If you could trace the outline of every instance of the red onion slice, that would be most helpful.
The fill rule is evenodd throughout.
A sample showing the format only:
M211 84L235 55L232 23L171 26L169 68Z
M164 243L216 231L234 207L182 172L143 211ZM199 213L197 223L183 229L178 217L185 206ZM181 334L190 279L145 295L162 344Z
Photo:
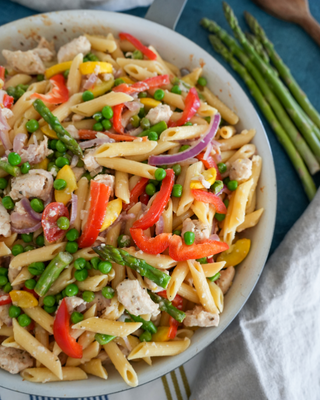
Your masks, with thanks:
M105 137L101 138L97 138L90 140L89 140L82 142L79 144L82 149L84 149L107 143L113 143L116 141L108 136L106 134Z
M196 142L196 144L183 152L171 155L149 156L149 165L162 165L179 163L187 159L192 158L196 156L207 147L214 137L218 129L221 119L220 114L216 113L211 120L208 130L202 138Z
M71 203L71 207L70 224L72 226L74 224L77 214L78 196L73 193L72 192Z
M23 234L30 233L34 232L40 228L41 228L41 221L35 225L31 227L27 228L23 228L19 229L12 226L12 231L19 234Z
M33 220L37 221L41 221L42 217L42 213L39 213L33 210L28 199L24 197L24 198L21 199L21 203L23 207L28 214Z
M204 154L203 157L204 160L208 160L207 159L210 154L213 147L213 143L211 141L208 145Z
M83 86L83 89L87 90L91 88L95 83L97 81L98 77L95 73L89 75L87 80L85 82Z
M11 128L7 121L7 119L4 113L10 113L11 116L12 114L13 113L9 110L7 108L5 112L4 112L2 108L0 106L0 129L5 130L10 130Z
M212 234L211 236L210 234L209 240L220 241L220 237L216 234Z
M162 214L159 219L156 223L156 227L155 229L156 235L159 235L163 233L164 231L164 220Z

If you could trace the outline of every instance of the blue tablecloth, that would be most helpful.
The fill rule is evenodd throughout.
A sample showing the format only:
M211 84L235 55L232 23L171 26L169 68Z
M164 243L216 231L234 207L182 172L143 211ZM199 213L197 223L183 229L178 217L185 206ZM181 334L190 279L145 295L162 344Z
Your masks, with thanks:
M278 52L290 67L296 79L304 90L315 107L320 110L319 82L320 74L320 49L302 29L295 25L281 21L268 15L248 0L228 0L239 19L243 28L247 29L242 15L245 10L249 11L257 18L264 28L268 36L275 45ZM308 205L308 201L298 177L289 160L259 109L258 111L267 132L272 149L276 168L278 189L277 216L275 232L271 250L273 252L290 228L303 212ZM212 50L207 38L207 34L199 25L200 19L204 16L215 20L224 27L229 28L223 14L221 2L216 0L189 0L182 14L176 30L198 44L215 57L224 65L240 84L250 97L248 90L233 70L225 63L223 59ZM0 25L35 14L34 11L7 0L0 0ZM320 3L316 0L310 0L310 9L316 19L320 21ZM147 8L137 8L128 11L127 13L141 17L145 15ZM320 173L315 178L318 187L320 183ZM268 164L263 166L268 169Z

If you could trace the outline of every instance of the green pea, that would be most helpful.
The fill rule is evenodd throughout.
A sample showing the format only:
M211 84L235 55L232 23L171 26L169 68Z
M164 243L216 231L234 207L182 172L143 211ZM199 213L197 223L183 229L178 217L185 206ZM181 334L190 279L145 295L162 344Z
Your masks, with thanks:
M63 289L61 293L61 294L63 298L67 297L66 290L67 289Z
M63 179L56 179L54 182L53 187L57 190L62 190L66 188L67 184L67 182Z
M193 125L192 122L187 122L182 126L192 126Z
M69 219L66 217L59 217L57 221L57 225L59 229L64 230L65 230L69 229L70 223Z
M54 150L58 149L56 147L56 145L58 141L57 139L53 139L49 141L48 146L50 149Z
M142 119L145 117L146 113L145 109L144 108L140 108L140 110L138 114L139 118ZM140 122L141 124L141 121Z
M58 140L56 144L56 150L60 152L60 153L64 153L68 150L67 149L65 145L61 140Z
M94 300L95 298L95 293L91 291L86 291L82 293L82 297L84 301L89 303L90 302Z
M83 59L83 63L90 61L88 57L86 55Z
M214 213L216 214L214 215L217 221L221 222L222 221L225 219L225 214Z
M174 184L173 187L172 192L172 196L175 197L181 197L182 195L183 188L182 185L176 184Z
M150 179L148 183L152 184L157 188L160 183L160 182L156 180Z
M156 188L154 184L150 183L148 183L145 189L145 193L149 195L149 196L153 196L155 193L156 192Z
M135 128L138 128L140 124L140 119L138 115L135 115L131 117L130 121L131 125Z
M234 191L236 190L238 186L238 182L235 180L231 180L227 183L227 187L230 191Z
M36 198L31 200L30 204L33 210L40 213L44 210L44 205L42 200Z
M24 248L24 252L27 252L35 249L36 248L32 245L29 245Z
M12 254L15 256L16 256L24 252L24 249L22 245L21 244L17 244L13 246L11 252L12 250Z
M7 293L11 292L12 288L13 289L9 281L2 289L5 293Z
M10 196L6 196L5 197L4 196L2 200L2 204L7 210L11 210L13 209L15 204L14 203L11 197Z
M44 272L45 268L45 264L42 262L32 262L28 267L28 271L33 275L40 275Z
M53 305L55 306L45 306L43 307L46 312L50 314L54 313L56 311L57 307L58 306Z
M225 163L221 162L217 164L219 172L223 174L224 173L227 171L227 167Z
M116 79L115 79L114 83L114 87L119 86L121 84L125 83L125 82L122 78L118 78Z
M224 186L223 181L219 180L217 180L217 182L216 180L212 186L211 184L211 190L214 191L212 192L216 194L218 193L222 190Z
M147 134L149 135L147 135L149 140L153 141L157 141L158 139L158 134L156 132L152 131Z
M84 318L83 314L78 312L73 312L71 315L71 320L73 324L77 324L77 323L82 321Z
M19 87L16 87L15 94L15 99L19 99L25 92L26 91L21 88L22 87L17 88Z
M69 230L66 235L67 240L70 241L74 241L78 239L79 237L79 231L77 229L73 228L74 229Z
M29 233L27 234L21 234L21 239L26 243L31 243L33 240L33 233Z
M152 339L152 334L150 332L146 331L144 332L139 336L139 340L142 342L150 342Z
M14 97L14 99L16 95L16 91L14 87L11 86L6 89L8 95Z
M18 153L14 152L10 152L12 153L9 153L8 157L8 161L10 165L15 166L19 165L21 162L21 157Z
M70 71L70 69L68 69L64 71L63 75L65 79L67 79L69 75Z
M29 279L25 281L25 287L28 289L33 290L35 288L36 284L37 283L35 279Z
M43 304L46 306L51 307L55 305L56 301L55 296L51 295L49 295L43 298Z
M100 61L100 59L96 55L92 53L88 53L87 56L87 58L91 61Z
M25 84L27 85L21 84L19 84L15 87L21 89L24 91L26 91L29 87L29 85Z
M219 271L218 273L217 273L213 276L209 278L208 279L212 282L213 282L220 278L221 274Z
M126 235L120 235L117 240L118 247L121 248L129 247L130 245L130 237Z
M76 259L74 262L74 268L77 270L83 270L86 266L86 261L85 259L81 257L81 258Z
M103 120L103 116L101 112L98 112L94 114L93 117L97 122L101 122Z
M72 254L76 253L78 250L78 243L76 242L67 242L66 249L66 251Z
M135 50L132 54L132 58L135 59L139 59L143 60L144 56L142 52L138 50Z
M141 128L145 130L145 129L149 129L150 127L150 123L149 119L144 117L144 118L141 119L140 124Z
M115 293L114 289L108 286L107 286L103 288L101 292L104 297L108 299L112 299L114 297Z
M56 166L60 168L61 168L66 165L69 165L70 164L68 159L65 157L58 157L55 162Z
M155 178L157 181L161 181L166 177L166 173L165 169L161 168L158 168L155 172Z
M21 308L17 306L13 305L11 305L9 309L9 317L12 318L18 318L21 313Z
M81 282L86 280L88 276L88 270L86 269L81 269L83 270L79 270L75 271L74 276L76 280Z
M38 74L36 79L37 79L38 82L43 81L45 78L46 77L42 74Z
M172 93L178 94L180 95L181 94L181 90L179 86L180 85L174 85L171 90Z
M230 181L230 178L228 177L226 177L223 181L226 186Z
M8 184L8 183L7 179L3 178L0 178L0 189L2 190L6 188Z
M165 92L161 89L157 89L154 94L154 99L159 100L157 101L161 101L164 98L165 94Z
M108 120L112 118L113 116L113 110L110 106L106 105L108 106L104 106L102 110L102 114L103 118L104 118Z
M112 264L110 262L106 261L101 261L98 266L99 271L104 274L108 274L111 270L112 268Z
M197 261L201 264L206 264L207 262L207 258L205 257L195 260Z
M90 261L93 267L93 268L97 270L99 265L101 261L99 257L95 257L90 260Z
M203 77L199 77L198 81L196 82L201 86L206 86L207 84L207 82L206 78Z
M8 269L3 267L0 267L0 276L7 276L8 274Z
M55 295L55 299L57 304L59 304L59 303L63 298L62 293L59 293Z
M32 133L39 129L39 124L37 120L33 119L32 119L25 123L27 124L25 125L28 132Z
M195 233L190 231L188 231L184 233L184 240L186 245L192 245L194 243L195 237Z
M100 345L104 345L112 341L116 336L109 335L103 334L102 334L97 333L96 335L95 333L95 339Z
M23 314L18 316L18 322L21 327L26 327L30 325L32 321L30 317L26 314Z
M141 92L138 94L138 98L146 98L147 96L147 92Z
M181 230L173 230L173 235L176 235L181 236Z
M82 98L82 99L84 102L89 101L94 99L94 94L90 91L85 91L84 93L83 91Z
M22 164L21 167L21 172L22 174L26 174L30 171L31 167L29 162L26 162Z
M37 246L39 247L43 247L45 243L44 236L42 233L41 235L37 236L37 238L35 240Z
M0 287L1 287L7 284L8 282L8 278L5 276L0 276Z
M179 176L181 172L182 169L180 164L174 164L172 167L173 170L175 174L175 176Z
M93 125L93 130L98 131L103 131L103 127L102 123L98 122Z
M56 158L63 157L64 157L66 153L64 152L60 153L62 152L56 151L55 150L54 155Z
M182 152L190 148L190 145L184 145L180 147L179 152Z
M70 297L75 296L78 294L79 290L76 284L69 284L65 289L66 296Z
M229 200L226 198L223 202L225 205L227 209L229 205Z

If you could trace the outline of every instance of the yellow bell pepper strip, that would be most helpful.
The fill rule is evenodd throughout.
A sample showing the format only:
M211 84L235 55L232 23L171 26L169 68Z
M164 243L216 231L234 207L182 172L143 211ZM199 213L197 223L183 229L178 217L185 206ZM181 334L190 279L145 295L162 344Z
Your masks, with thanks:
M237 242L230 246L230 248L226 251L225 251L218 256L216 261L218 262L225 261L226 263L224 267L225 268L232 266L234 266L240 263L245 259L249 252L251 244L251 240L249 239L245 239L245 238L237 241Z
M114 78L112 77L107 81L98 83L89 91L92 92L95 98L100 96L111 90L114 84Z
M38 300L30 293L26 291L18 290L12 290L9 294L14 305L18 306L22 308L32 308L37 306L38 304Z
M112 66L110 63L104 62L89 62L91 61L80 64L79 69L81 73L81 74L85 75L95 73L96 68L98 69L97 73L112 73ZM99 68L99 69L97 68L98 66Z
M152 341L155 342L165 342L170 340L169 333L171 329L170 327L162 326L161 326L157 328L157 332L152 335Z
M206 170L202 173L202 175L206 181L210 184L210 186L214 183L216 179L217 173L215 168L211 168ZM205 188L201 182L202 181L196 180L192 180L190 184L190 188L193 189L203 189Z
M58 139L58 137L53 129L51 129L49 125L43 125L45 126L41 127L41 131L48 137L51 139Z
M122 200L118 198L118 199L113 200L108 203L107 208L106 215L100 231L101 232L108 228L119 216L122 210Z
M71 199L73 191L77 189L77 183L76 178L71 167L69 165L65 165L62 169L60 169L56 177L56 179L61 179L65 180L67 184L64 190L55 190L55 198L56 202L63 203L65 206Z
M49 164L49 160L50 159L46 158L44 159L40 162L36 164L35 164L31 167L34 169L42 169L47 170L48 164Z
M47 80L48 79L55 75L63 72L71 68L72 61L67 61L69 62L65 62L58 64L54 65L46 70L45 72L45 76Z
M136 83L128 77L127 76L123 76L118 79L122 79L125 83L130 84Z
M144 105L147 110L157 107L161 102L156 100L152 98L141 98L140 101Z

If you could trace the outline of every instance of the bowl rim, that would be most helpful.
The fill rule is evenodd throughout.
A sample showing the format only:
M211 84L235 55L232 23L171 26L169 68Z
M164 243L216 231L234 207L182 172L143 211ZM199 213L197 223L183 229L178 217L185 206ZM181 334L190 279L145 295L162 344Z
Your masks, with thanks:
M70 16L80 13L84 14L101 14L115 16L120 16L148 25L153 25L168 32L173 36L180 38L199 52L203 52L217 63L224 71L228 79L236 89L240 91L242 97L252 109L260 125L259 127L263 133L267 146L265 150L268 151L273 163L268 166L273 186L268 195L271 200L269 204L272 218L268 220L268 235L267 242L264 240L264 248L261 248L259 254L264 253L263 260L260 260L261 267L250 289L243 298L236 311L228 321L216 338L212 339L204 338L191 353L187 360L179 361L175 361L174 357L169 364L173 365L150 379L139 383L138 387L151 382L169 373L189 361L197 355L216 340L234 320L248 300L254 289L262 273L268 257L275 228L277 205L277 184L273 154L268 137L261 119L252 102L235 78L231 75L227 69L209 53L194 42L181 34L155 22L136 16L129 14L100 10L86 10L79 9L75 10L66 10L41 13L19 19L0 26L0 32L4 29L18 24L26 20L36 20L47 17L63 15ZM32 384L26 392L26 387L21 390L5 385L5 382L0 382L0 387L20 393L41 396L48 396L48 394L40 394L41 390L36 390L36 386L40 388L46 385ZM127 386L123 381L124 387L107 393L95 392L85 397L108 395L134 389ZM74 398L75 394L63 394L63 398ZM193 348L190 346L184 353L188 352ZM145 27L141 26L142 34ZM22 382L19 374L20 386Z

